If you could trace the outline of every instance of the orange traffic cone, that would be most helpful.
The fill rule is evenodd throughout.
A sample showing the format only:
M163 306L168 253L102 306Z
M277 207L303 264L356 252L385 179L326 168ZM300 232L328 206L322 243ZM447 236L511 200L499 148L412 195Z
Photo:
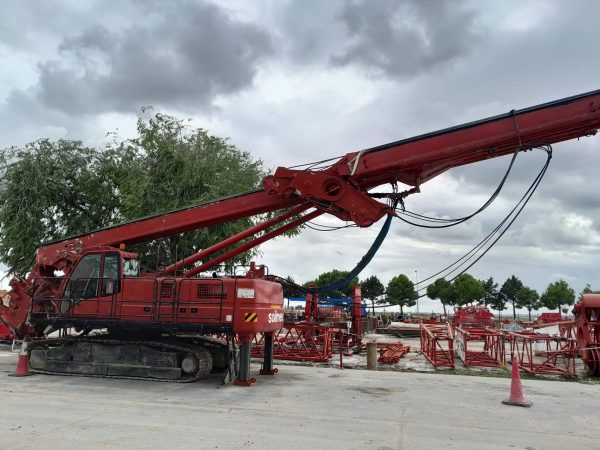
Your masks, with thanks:
M27 343L23 342L19 355L17 365L14 373L8 375L8 376L19 377L29 376L33 374L29 370L29 355L27 349Z
M510 395L508 400L502 401L503 404L514 406L531 407L533 403L526 402L524 396L522 388L519 369L517 359L513 354L511 361L512 371L511 390Z

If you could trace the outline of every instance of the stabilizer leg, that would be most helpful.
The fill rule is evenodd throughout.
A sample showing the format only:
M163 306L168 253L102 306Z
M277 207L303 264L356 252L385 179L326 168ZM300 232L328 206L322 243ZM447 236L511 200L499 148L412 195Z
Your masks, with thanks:
M264 334L264 353L263 366L259 373L262 375L272 375L277 374L278 370L273 368L273 348L274 342L273 337L273 333L269 332Z

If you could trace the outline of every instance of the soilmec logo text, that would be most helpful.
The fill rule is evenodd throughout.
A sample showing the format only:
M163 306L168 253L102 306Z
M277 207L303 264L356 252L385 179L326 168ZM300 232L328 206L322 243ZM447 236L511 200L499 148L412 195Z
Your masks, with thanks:
M284 320L284 314L282 313L272 313L268 314L268 323L274 323L283 322Z

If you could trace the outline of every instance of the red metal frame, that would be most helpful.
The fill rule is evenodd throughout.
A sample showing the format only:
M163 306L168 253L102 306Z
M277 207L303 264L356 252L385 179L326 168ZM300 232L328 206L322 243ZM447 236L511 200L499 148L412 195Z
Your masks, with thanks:
M333 353L334 337L338 329L329 326L314 324L299 323L291 324L285 323L284 327L274 333L273 359L299 361L328 362ZM257 358L264 356L264 337L261 333L257 333L251 355Z
M426 324L420 323L420 341L421 351L424 357L435 367L446 367L455 368L454 333L450 324L436 325Z
M466 368L472 366L481 367L505 367L505 340L503 335L495 330L487 328L464 328L458 326L454 328L455 334L455 344L456 352Z
M558 375L566 377L576 377L575 357L577 353L576 343L572 340L555 337L545 334L539 334L525 331L523 332L506 332L510 345L511 355L515 355L520 369L532 375ZM535 349L534 344L541 344L542 350Z

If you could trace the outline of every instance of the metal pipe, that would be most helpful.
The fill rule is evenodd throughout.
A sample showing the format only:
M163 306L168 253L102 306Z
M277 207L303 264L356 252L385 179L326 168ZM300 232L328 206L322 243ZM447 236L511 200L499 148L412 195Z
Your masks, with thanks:
M162 272L163 275L174 273L174 272L198 261L207 256L232 245L248 237L253 235L305 211L310 206L306 205L300 205L281 215L267 221L255 225L222 241L217 243L183 259L165 268Z
M267 233L255 239L229 251L220 256L206 262L195 268L188 271L183 274L184 277L191 277L203 271L235 256L249 249L257 246L266 241L271 239L312 219L324 213L323 211L316 210Z

